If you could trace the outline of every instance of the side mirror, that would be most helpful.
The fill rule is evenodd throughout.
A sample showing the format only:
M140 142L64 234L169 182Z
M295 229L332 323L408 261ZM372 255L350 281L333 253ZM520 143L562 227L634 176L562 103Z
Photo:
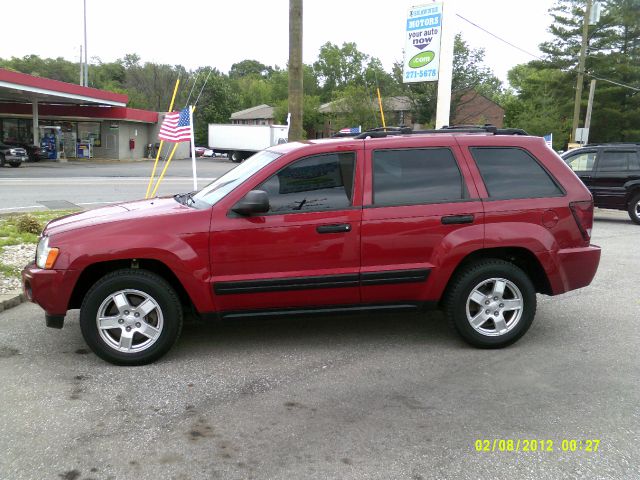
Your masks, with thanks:
M253 214L264 213L268 212L270 207L268 195L265 191L259 190L251 190L231 209L236 213L243 216L247 216Z

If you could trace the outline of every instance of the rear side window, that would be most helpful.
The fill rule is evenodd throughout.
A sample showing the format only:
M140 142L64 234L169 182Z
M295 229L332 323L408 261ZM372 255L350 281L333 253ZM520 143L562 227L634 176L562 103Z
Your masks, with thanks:
M522 149L513 147L477 147L470 150L481 174L490 198L495 199L511 199L561 196L564 194L551 177L532 155Z
M352 199L355 165L355 153L351 152L310 156L297 161L281 170L255 189L266 191L269 197L270 207L269 213L276 214L302 212L336 210L348 208L352 205Z
M611 171L626 171L629 165L634 160L637 154L633 151L613 150L604 150L601 155L598 165L598 170Z
M568 165L576 172L585 172L592 171L594 167L596 155L595 151L591 152L587 152L575 155L571 157L567 161Z
M377 150L373 152L373 204L377 206L387 206L438 203L463 199L465 195L462 176L452 153L448 148L433 148L431 149Z

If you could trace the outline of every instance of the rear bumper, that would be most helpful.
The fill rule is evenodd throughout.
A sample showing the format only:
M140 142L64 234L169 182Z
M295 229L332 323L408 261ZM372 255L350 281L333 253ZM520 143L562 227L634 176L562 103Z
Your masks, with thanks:
M591 283L596 274L600 259L601 253L600 247L595 245L591 245L587 247L560 250L551 254L552 271L547 273L550 281L553 295L556 295L587 286Z
M47 318L52 318L51 326L60 325L56 328L61 328L61 322L66 314L72 292L78 276L77 272L73 270L48 270L40 269L33 263L26 267L22 272L22 281L24 293L28 300L41 306L45 311Z

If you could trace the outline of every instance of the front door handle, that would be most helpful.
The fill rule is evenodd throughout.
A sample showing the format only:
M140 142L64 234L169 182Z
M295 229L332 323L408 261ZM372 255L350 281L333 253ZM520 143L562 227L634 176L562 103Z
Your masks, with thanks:
M441 217L441 223L446 225L451 224L468 224L473 223L474 219L474 215L455 215L445 216Z
M346 233L351 231L351 224L334 224L332 225L325 225L317 226L316 229L317 233L321 234L332 233Z

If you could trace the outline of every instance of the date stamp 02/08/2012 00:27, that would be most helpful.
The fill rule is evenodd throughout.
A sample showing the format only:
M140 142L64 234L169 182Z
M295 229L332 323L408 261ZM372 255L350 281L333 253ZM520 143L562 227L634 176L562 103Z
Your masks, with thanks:
M600 444L600 439L564 439L560 440L544 439L508 438L494 438L492 439L476 439L474 443L475 451L480 452L579 452L581 451L594 453L598 451Z

